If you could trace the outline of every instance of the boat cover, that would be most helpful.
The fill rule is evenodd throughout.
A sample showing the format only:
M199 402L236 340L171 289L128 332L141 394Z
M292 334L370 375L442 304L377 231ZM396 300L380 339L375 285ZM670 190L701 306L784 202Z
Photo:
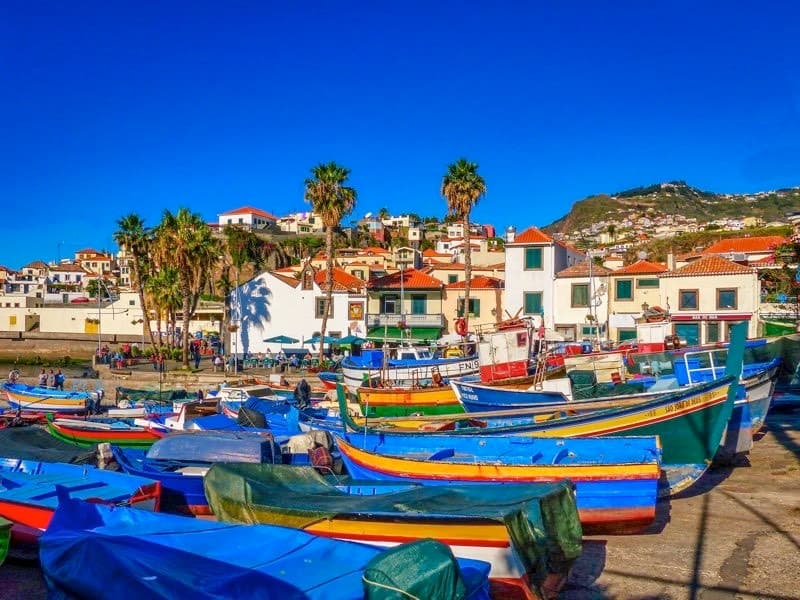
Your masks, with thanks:
M74 445L55 438L42 428L30 426L0 429L0 448L4 455L27 460L81 464L87 464L96 462L96 445L89 449L78 448Z
M350 518L431 519L456 523L487 519L504 523L530 577L539 586L548 572L567 572L572 561L580 555L582 548L582 531L576 505L574 486L568 481L552 484L515 484L491 486L424 486L353 482L348 486L342 486L324 478L312 467L276 465L215 464L204 478L205 493L212 510L219 520L247 523L269 523L302 528L321 520L341 516Z
M0 517L0 566L2 565L8 552L9 546L10 535L12 523Z
M147 452L146 457L152 460L187 461L195 463L234 462L281 462L281 451L271 434L264 432L260 433L229 431L197 431L171 434L157 441Z
M73 598L157 599L190 598L194 599L249 598L290 600L295 599L353 599L366 597L362 576L367 566L376 581L387 563L371 562L385 551L380 548L316 536L292 529L265 525L235 525L67 500L60 505L49 527L40 540L40 559L51 600ZM425 544L410 544L390 555L392 561L406 568L402 582L426 599L462 598L472 600L488 598L488 563L461 559L449 571L441 567L446 549L436 542ZM461 596L443 595L441 590L463 589ZM453 584L454 571L461 574L461 584ZM384 594L366 596L373 598L389 598ZM411 552L411 558L403 558L402 552ZM411 596L395 593L394 598Z

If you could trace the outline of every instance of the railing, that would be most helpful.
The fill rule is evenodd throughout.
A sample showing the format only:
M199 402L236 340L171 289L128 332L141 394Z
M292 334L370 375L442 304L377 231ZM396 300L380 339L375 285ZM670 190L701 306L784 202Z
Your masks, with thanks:
M415 326L420 327L444 327L444 316L440 313L438 314L408 314L404 315L394 314L385 314L367 315L366 319L368 328L386 326L399 326L401 320L405 322L406 326L411 327Z

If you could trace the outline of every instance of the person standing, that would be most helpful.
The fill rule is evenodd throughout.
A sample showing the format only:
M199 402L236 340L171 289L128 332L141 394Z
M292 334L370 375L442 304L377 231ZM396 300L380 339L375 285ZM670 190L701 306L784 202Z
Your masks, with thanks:
M199 369L200 362L201 358L201 354L199 344L197 344L193 346L194 352L194 366L195 370Z
M56 389L63 391L65 381L65 377L60 368L55 375L55 385Z
M38 385L41 387L46 387L47 385L47 374L44 368L42 368L40 373L38 377Z

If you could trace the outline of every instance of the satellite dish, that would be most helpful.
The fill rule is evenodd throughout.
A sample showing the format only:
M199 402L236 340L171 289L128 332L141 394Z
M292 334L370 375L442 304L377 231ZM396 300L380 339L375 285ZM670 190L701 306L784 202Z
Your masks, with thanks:
M364 216L365 219L371 218L372 214L371 212L367 212Z
M643 260L647 258L648 254L646 251L642 250L641 250L637 252L637 256L639 260Z

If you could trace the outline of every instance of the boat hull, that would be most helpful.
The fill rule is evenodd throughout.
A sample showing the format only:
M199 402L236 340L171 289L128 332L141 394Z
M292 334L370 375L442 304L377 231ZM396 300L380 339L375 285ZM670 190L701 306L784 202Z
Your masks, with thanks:
M83 447L90 447L100 443L110 443L124 447L133 447L146 448L162 437L143 427L133 427L129 429L97 428L88 427L77 424L67 424L56 421L48 421L47 425L49 433L58 439Z
M363 415L370 417L388 417L418 415L434 415L463 413L464 409L459 402L452 388L448 386L425 388L376 388L363 386L358 389L358 395Z
M432 360L420 360L415 364L391 366L382 369L373 367L357 366L345 360L342 365L343 382L352 393L356 393L364 381L379 375L383 380L399 386L411 386L422 381L431 380L436 369L443 378L456 377L477 373L479 366L479 361L477 357L469 358L459 358Z
M12 384L4 383L3 386L10 408L14 410L42 412L73 413L84 413L90 396L88 392L65 392L21 384Z

